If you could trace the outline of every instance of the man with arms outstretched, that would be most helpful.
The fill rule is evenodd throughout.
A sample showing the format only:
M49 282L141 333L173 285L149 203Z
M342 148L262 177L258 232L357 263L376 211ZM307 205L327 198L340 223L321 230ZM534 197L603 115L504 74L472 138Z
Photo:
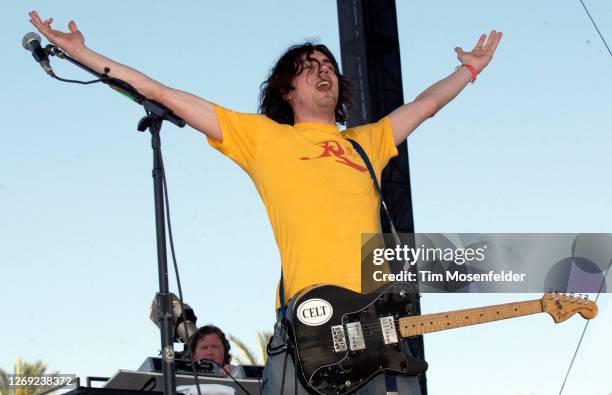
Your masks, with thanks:
M193 127L207 136L209 144L233 160L249 174L264 202L280 253L284 283L284 301L288 301L301 289L316 284L335 284L357 292L361 291L360 265L361 233L377 233L381 231L378 210L378 196L362 159L346 139L353 139L364 148L378 177L390 158L397 155L396 146L402 143L413 130L447 104L489 64L501 38L501 33L492 31L488 38L483 34L471 52L455 49L461 65L452 74L429 87L413 101L399 107L378 122L338 132L337 124L345 124L350 104L350 83L340 74L337 62L329 50L323 45L306 44L292 47L281 56L263 85L260 100L260 114L237 113L185 92L168 87L131 68L113 61L87 48L82 35L73 21L68 24L69 32L65 33L51 28L52 19L43 20L32 10L30 20L45 37L80 62L100 73L108 67L110 77L126 81L145 97L161 102ZM295 384L300 394L307 392L295 380L293 362L284 354L268 357L263 383L263 393L293 393ZM398 378L398 391L403 394L420 394L416 378ZM385 380L382 374L362 388L358 393L379 394L385 392ZM277 324L272 345L284 343L285 333L281 326ZM280 297L275 307L280 307Z

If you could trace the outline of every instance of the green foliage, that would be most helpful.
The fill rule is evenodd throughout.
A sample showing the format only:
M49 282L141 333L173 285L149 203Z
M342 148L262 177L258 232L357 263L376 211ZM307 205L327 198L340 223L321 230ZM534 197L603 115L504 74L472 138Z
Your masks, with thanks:
M34 395L49 389L52 387L41 386L9 387L9 383L8 373L4 370L0 368L0 395ZM13 374L25 376L35 376L45 374L47 368L45 364L40 360L32 363L23 361L19 358L18 358L14 367ZM60 372L54 372L50 374L56 374Z
M259 358L257 358L256 353L247 346L244 342L232 335L229 335L229 340L234 344L235 348L244 355L233 356L233 362L238 364L259 365L265 365L267 357L266 348L267 344L273 333L270 329L269 331L259 331L257 334L257 339L259 351Z

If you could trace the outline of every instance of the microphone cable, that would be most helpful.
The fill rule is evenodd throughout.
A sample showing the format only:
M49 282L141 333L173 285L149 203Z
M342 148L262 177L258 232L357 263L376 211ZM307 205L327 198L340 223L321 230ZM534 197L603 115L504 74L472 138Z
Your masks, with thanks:
M198 395L202 395L198 375L196 371L195 363L190 345L189 332L187 326L187 320L184 306L184 302L179 272L174 245L170 216L170 209L168 193L163 156L160 148L156 150L160 167L164 198L163 203L165 210L168 233L168 238L170 245L171 254L176 278L179 296L179 300L181 307L181 314L185 331L189 338L187 340L187 355L190 361L191 368ZM147 110L145 110L148 116L152 114ZM109 72L106 69L105 72Z
M211 359L203 359L206 361L211 362L226 373L228 378L229 376L246 394L250 395L252 394L245 389L237 380L237 379L233 377L229 371L223 366L215 361ZM198 392L200 391L198 387Z

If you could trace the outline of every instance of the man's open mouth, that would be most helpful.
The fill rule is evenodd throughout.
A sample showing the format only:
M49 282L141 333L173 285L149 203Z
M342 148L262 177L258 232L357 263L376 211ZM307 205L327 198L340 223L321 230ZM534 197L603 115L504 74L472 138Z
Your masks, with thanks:
M316 84L316 89L321 90L330 90L332 86L331 82L324 80L322 80Z

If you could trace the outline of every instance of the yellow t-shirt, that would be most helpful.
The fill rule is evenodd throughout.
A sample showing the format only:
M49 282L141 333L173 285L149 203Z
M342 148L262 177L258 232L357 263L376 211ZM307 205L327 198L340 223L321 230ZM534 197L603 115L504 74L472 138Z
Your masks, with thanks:
M398 154L393 140L391 123L388 116L376 123L340 131L333 125L310 123L300 123L293 125L280 124L263 115L238 113L215 105L215 110L222 132L223 142L208 137L209 144L233 160L249 174L264 203L280 253L284 279L285 303L296 293L305 287L316 284L334 284L360 292L361 233L380 233L378 196L364 162L346 138L350 138L358 142L366 152L380 181L380 173L391 158ZM280 306L277 295L276 307Z

